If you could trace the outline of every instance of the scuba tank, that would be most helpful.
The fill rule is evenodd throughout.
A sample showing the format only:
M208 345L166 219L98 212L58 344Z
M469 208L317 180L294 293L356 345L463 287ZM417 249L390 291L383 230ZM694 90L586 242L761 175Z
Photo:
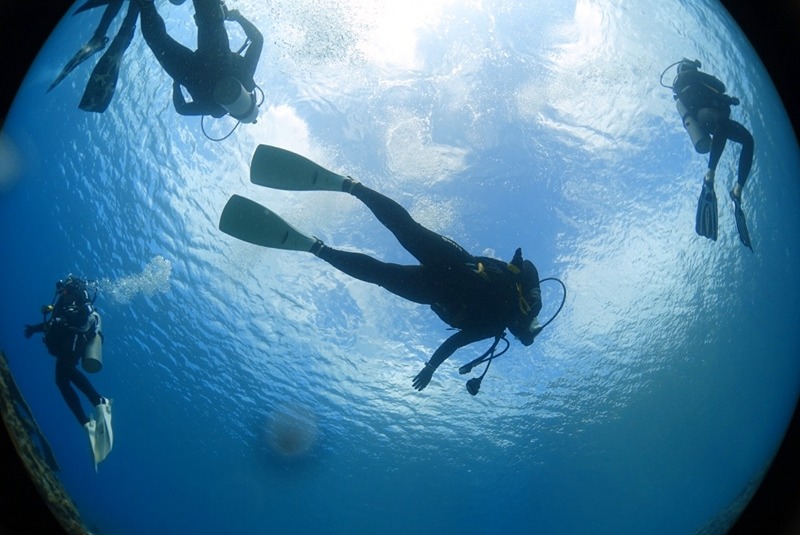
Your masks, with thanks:
M677 110L682 120L682 123L689 136L694 148L698 153L703 154L710 152L711 146L711 140L710 136L679 98L673 82L672 86L664 84L663 78L666 72L672 67L677 66L678 74L685 70L698 70L702 65L699 60L689 60L684 58L665 68L660 77L660 83L662 86L672 90Z
M258 109L255 94L247 92L240 82L235 77L225 77L216 86L214 92L214 96L217 102L233 117L239 121L245 123L255 123L258 115Z
M102 368L103 363L102 354L102 344L103 340L101 316L94 310L90 316L90 323L93 319L95 323L95 335L87 343L82 360L82 366L87 372L92 373L99 372Z
M710 152L711 146L711 139L709 135L681 101L677 97L675 101L677 110L682 120L683 125L688 134L697 153L704 154Z

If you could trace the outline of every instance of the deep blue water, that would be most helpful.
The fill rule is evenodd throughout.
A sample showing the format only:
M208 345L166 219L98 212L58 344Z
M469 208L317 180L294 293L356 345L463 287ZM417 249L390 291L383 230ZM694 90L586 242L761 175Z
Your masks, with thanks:
M21 161L21 172L0 198L3 251L7 251L0 338L15 376L63 469L59 475L89 524L101 533L723 533L752 494L776 450L798 397L798 183L800 153L784 110L759 59L717 2L655 2L634 6L611 1L412 4L287 1L228 3L253 20L267 37L256 77L267 96L259 119L218 144L203 138L199 119L179 118L171 107L170 85L138 33L127 55L113 104L100 116L76 108L93 63L89 61L49 94L44 91L74 50L89 38L100 13L67 16L47 42L20 91L4 131ZM507 259L519 245L544 276L559 276L570 289L563 313L527 350L517 343L492 366L479 396L469 396L456 369L486 348L465 348L444 364L421 394L411 389L411 380L448 332L432 312L340 274L308 254L263 250L231 240L216 229L222 205L233 192L256 199L332 245L362 251L394 263L413 260L356 200L332 193L288 193L261 189L248 183L248 162L258 142L286 147L391 195L425 224L478 253ZM95 474L86 440L53 385L53 362L39 342L22 338L22 325L38 321L38 308L52 298L53 283L70 272L98 280L106 341L104 371L90 379L114 404L115 449ZM733 112L756 139L756 159L743 197L755 254L739 245L727 192L734 180L738 147L730 143L719 166L720 236L716 244L694 234L694 212L707 159L693 151L658 74L682 56L697 58L743 102ZM158 4L171 32L192 43L191 5ZM544 318L554 313L560 298L557 285L544 283ZM232 123L205 123L222 134ZM233 29L233 48L243 40Z

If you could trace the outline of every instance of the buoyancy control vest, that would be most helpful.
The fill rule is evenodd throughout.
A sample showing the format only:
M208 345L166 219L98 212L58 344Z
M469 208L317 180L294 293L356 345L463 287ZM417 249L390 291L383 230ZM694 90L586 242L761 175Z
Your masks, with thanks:
M442 321L455 328L466 328L470 322L469 315L475 313L470 304L475 295L490 295L493 302L500 302L505 318L492 318L487 324L500 319L509 319L519 316L536 316L541 307L538 273L532 262L522 260L521 249L517 249L513 260L509 263L487 257L475 257L474 261L463 264L457 272L449 274L449 278L456 278L463 287L463 298L444 303L440 302L431 304L431 308ZM491 308L487 302L487 309Z
M56 283L56 293L53 303L44 307L42 311L45 317L44 324L44 342L50 353L56 356L75 350L80 342L89 342L97 333L99 319L93 304L94 299L89 296L88 286L85 280L70 276L66 280Z

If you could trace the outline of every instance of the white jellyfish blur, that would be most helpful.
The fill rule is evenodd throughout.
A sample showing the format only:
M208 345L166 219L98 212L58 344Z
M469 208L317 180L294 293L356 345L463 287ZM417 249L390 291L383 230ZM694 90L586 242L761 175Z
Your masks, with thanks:
M17 149L9 136L0 131L0 194L10 189L17 182L22 172L21 158Z
M307 454L315 444L318 432L317 419L314 413L308 408L298 405L286 405L278 408L268 417L265 428L265 435L266 441L271 451L285 458L299 458Z

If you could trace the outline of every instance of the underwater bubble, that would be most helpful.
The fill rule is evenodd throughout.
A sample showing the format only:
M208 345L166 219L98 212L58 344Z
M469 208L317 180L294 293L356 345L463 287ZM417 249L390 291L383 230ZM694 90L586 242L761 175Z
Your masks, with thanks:
M105 293L118 303L126 303L138 294L151 295L157 292L166 293L169 289L172 267L171 262L159 255L151 260L141 273L115 280L103 279L97 282L97 288Z

